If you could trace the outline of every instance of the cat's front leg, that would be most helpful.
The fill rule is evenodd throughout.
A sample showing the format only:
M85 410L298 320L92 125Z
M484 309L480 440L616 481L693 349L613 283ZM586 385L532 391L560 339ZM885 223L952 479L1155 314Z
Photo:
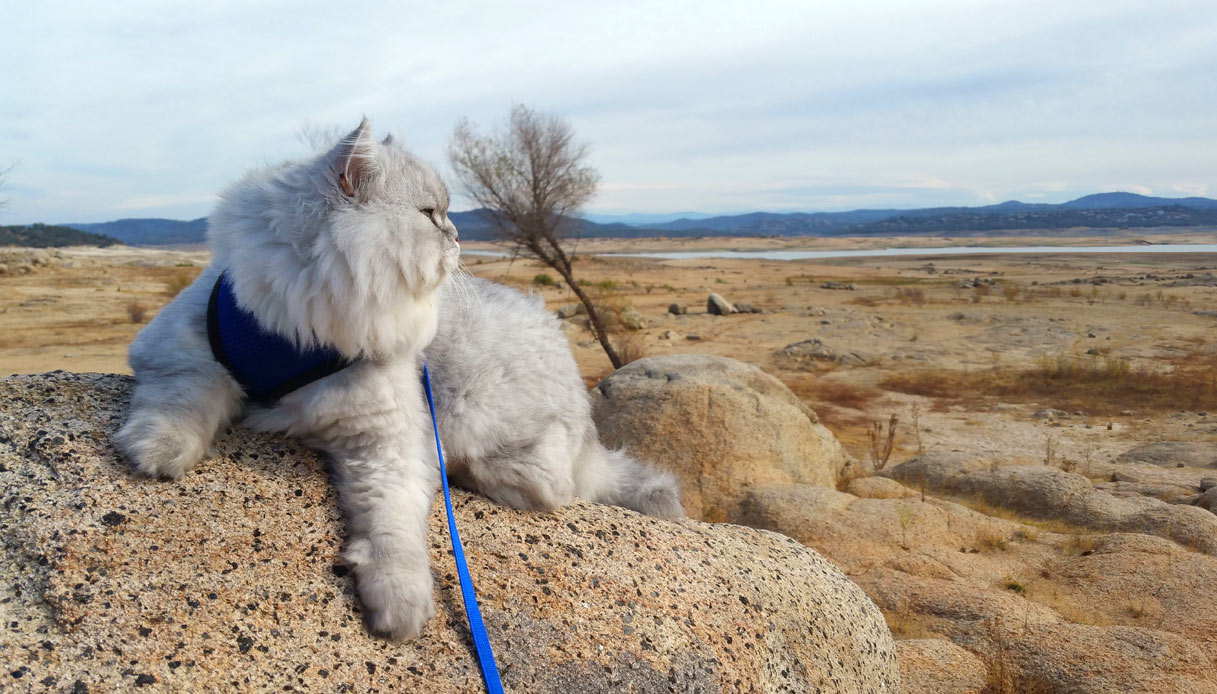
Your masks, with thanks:
M411 446L402 442L384 442L354 449L330 448L340 500L347 518L349 538L342 556L354 571L369 627L374 632L396 639L415 638L434 614L431 575L426 541L427 521L439 481L438 471L429 465L418 445Z
M137 371L138 383L134 392L127 420L114 437L116 445L139 473L146 476L179 479L206 454L218 430L229 422L239 411L243 396L242 391L219 364L204 364L198 368Z

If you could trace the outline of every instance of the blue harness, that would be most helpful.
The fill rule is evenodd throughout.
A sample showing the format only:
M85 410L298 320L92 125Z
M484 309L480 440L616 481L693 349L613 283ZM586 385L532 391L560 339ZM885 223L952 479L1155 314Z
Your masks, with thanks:
M211 293L207 314L208 337L213 355L230 373L244 389L249 397L260 404L269 406L285 395L308 384L342 370L353 363L331 347L315 347L301 352L286 338L263 328L253 315L238 306L230 282L224 273L220 275Z
M207 314L208 337L213 355L233 376L253 400L268 406L292 391L337 372L353 364L332 347L317 347L301 352L288 340L261 327L255 317L238 306L230 283L222 272L215 284L210 297ZM432 420L448 523L462 596L479 665L488 694L502 694L503 690L497 666L478 606L473 585L454 518L428 370L423 364L422 381Z

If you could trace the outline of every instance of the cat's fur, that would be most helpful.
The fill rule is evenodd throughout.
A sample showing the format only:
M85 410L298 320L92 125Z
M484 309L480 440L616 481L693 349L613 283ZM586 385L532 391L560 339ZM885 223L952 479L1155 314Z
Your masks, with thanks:
M179 479L204 456L218 431L241 414L246 427L292 435L328 453L349 527L344 559L353 568L371 629L397 638L416 636L434 612L425 530L440 478L418 371L425 352L434 384L442 436L453 480L509 506L542 510L556 508L577 496L667 517L682 516L674 478L600 445L590 414L589 401L566 340L542 302L502 286L457 274L459 253L455 229L447 218L448 192L432 168L390 141L375 142L367 120L329 151L311 159L253 171L225 192L208 222L214 262L136 337L129 354L137 382L128 419L115 440L140 474ZM265 326L303 345L325 344L358 361L344 370L296 390L268 408L245 402L241 388L210 353L205 316L210 291L220 273L227 272L239 305Z

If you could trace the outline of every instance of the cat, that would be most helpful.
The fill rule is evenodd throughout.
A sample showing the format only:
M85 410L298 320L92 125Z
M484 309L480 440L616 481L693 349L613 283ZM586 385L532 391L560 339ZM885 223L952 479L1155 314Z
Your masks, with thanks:
M449 195L437 172L388 137L377 143L367 118L353 131L318 156L251 171L224 192L208 223L213 262L140 332L130 347L129 362L137 380L127 420L116 434L116 446L142 476L179 479L205 456L218 431L239 417L247 428L292 435L327 455L348 526L343 559L353 571L370 630L395 639L416 637L434 613L425 531L432 502L441 482L419 373L425 357L433 380L440 431L453 482L511 507L548 511L580 497L663 517L683 517L674 477L600 444L591 416L589 399L564 335L540 299L460 273L458 233L447 216ZM350 365L269 402L253 400L213 352L208 336L208 307L223 275L238 305L263 328L302 350L328 348Z

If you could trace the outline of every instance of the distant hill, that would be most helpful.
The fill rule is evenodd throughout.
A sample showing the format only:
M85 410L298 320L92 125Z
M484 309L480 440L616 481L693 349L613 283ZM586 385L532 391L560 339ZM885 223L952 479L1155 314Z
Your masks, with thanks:
M1062 204L1028 203L1009 201L980 207L946 207L905 210L889 209L820 213L769 213L763 212L698 219L685 219L651 225L655 230L687 232L700 229L707 235L774 235L778 236L921 233L1026 229L1061 229L1079 227L1205 226L1215 224L1208 211L1217 210L1217 200L1199 197L1179 198L1161 198L1121 192L1088 195ZM1103 212L1099 214L1076 214L1080 211Z
M1131 228L1217 226L1217 208L1197 209L1175 205L1138 208L1062 209L1009 213L960 213L938 216L899 216L851 228L847 233L857 235L882 235L929 234L945 235L1008 230L1055 230L1075 228Z
M1113 192L1088 195L1059 205L1062 207L1072 209L1130 209L1160 207L1181 207L1199 209L1217 209L1217 200L1200 197L1172 198L1151 197L1132 193L1120 192Z
M154 218L133 218L100 223L69 223L62 225L84 231L108 235L130 245L153 245L198 244L205 243L206 239L207 218L201 218L188 221Z
M803 236L953 234L1028 229L1192 227L1217 225L1217 200L1202 197L1162 198L1123 192L1111 192L1085 196L1062 204L1026 203L1014 200L985 206L909 209L864 209L841 212L752 213L706 217L699 215L668 221L658 221L671 215L629 215L599 216L602 221L578 220L584 236L627 238L666 236L671 237L717 236ZM130 245L196 244L205 242L206 218L187 221L163 219L125 219L112 222L62 225L84 231L104 234ZM492 213L485 209L448 213L463 240L493 240L496 236L489 220ZM610 220L638 220L631 223Z
M105 247L121 243L116 239L103 234L92 233L68 227L37 223L27 226L0 226L0 246L49 247L80 246L92 246Z

